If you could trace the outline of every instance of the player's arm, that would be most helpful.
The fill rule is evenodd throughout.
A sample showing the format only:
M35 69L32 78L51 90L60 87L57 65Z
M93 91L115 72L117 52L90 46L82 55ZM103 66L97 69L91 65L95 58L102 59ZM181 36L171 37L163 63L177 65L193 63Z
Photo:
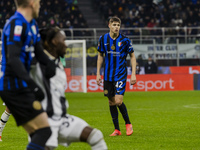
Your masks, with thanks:
M19 78L25 81L30 89L30 90L34 92L35 95L38 100L43 100L44 96L43 92L41 90L35 82L30 78L29 73L28 73L20 59L21 46L20 45L22 44L18 43L15 43L15 45L11 44L13 45L8 45L7 48L8 52L7 59L9 65L12 69L15 75Z
M127 50L130 56L131 65L132 69L131 80L130 82L132 86L133 85L136 83L136 60L133 47L131 42L128 38L127 43Z
M6 58L7 56L7 62L10 67L11 67L14 72L15 75L21 79L27 81L31 80L31 79L25 67L20 59L20 55L23 44L22 40L26 29L26 25L22 25L22 23L18 25L15 25L15 23L13 20L10 24L10 26L7 30L6 32L10 33L6 36L8 36L7 41L7 53ZM10 32L8 31L9 29L10 31Z
M134 52L133 53L129 53L130 57L131 65L132 69L131 80L131 85L134 85L136 82L136 60Z
M98 46L98 51L97 66L97 73L96 77L97 85L101 85L99 84L102 83L101 75L100 74L100 70L103 63L103 55L104 51L103 44L103 40L102 35L99 39Z
M15 26L15 22L11 22L10 27L9 37L8 39L7 37L7 56L6 54L8 64L12 69L15 75L19 78L23 80L27 83L29 88L36 94L36 98L38 98L38 100L42 100L44 97L43 93L42 92L35 83L30 77L25 67L20 59L21 47L22 49L23 44L22 40L25 32L26 26L21 24Z
M98 52L97 66L97 71L96 80L98 85L100 85L101 81L102 83L100 72L101 67L103 63L103 53Z

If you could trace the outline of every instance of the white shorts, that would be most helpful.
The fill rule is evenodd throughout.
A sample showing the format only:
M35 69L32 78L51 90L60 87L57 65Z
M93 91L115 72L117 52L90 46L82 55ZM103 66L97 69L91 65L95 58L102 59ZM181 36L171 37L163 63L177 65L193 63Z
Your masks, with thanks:
M51 127L52 133L51 137L48 140L45 146L52 147L56 148L58 145L59 144L67 147L68 146L73 142L77 142L80 141L80 136L83 130L86 126L89 126L88 123L83 120L82 119L72 115L67 114L65 118L64 116L60 121L51 120L53 119L49 118L49 123Z

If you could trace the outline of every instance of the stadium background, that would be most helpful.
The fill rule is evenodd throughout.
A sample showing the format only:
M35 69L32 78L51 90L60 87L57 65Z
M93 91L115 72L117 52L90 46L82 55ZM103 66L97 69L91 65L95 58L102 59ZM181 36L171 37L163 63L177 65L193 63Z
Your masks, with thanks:
M199 99L200 91L194 90L199 88L200 83L199 76L200 71L199 62L199 38L200 4L199 0L153 0L71 0L41 0L42 5L38 22L40 27L54 26L56 25L64 29L70 40L82 39L86 40L87 56L87 69L88 87L89 93L66 93L66 96L70 103L69 113L80 117L87 121L90 125L99 129L103 132L105 139L110 150L196 150L200 149L200 145L199 136L200 130L199 107L200 109ZM108 32L107 23L108 18L115 14L122 19L122 28L121 32L125 33L132 41L138 50L136 50L137 60L143 68L149 54L153 56L159 68L157 74L149 75L142 74L137 76L139 84L135 86L128 86L130 91L141 91L139 92L126 92L124 101L126 102L130 117L133 123L134 133L131 137L124 136L125 128L124 123L120 121L122 135L114 138L108 136L113 128L106 99L102 93L91 93L102 90L102 86L98 87L95 80L96 66L97 42L100 35ZM27 143L27 133L20 127L16 127L13 116L11 116L5 128L0 146L0 150L24 150ZM0 32L6 20L15 12L13 0L0 0ZM77 60L77 57L82 57L82 47L78 48L67 49L66 59L67 64ZM67 149L74 150L87 150L91 148L85 143L74 143ZM82 81L78 80L74 80L67 83L71 85L69 91L75 91L80 90ZM177 57L177 50L181 51L184 50L184 55ZM0 100L0 115L5 109ZM71 74L71 67L66 68L69 77ZM74 64L69 66L75 68L79 68L79 64ZM56 150L63 150L67 148L59 146ZM76 76L80 76L80 71L75 71ZM119 120L124 120L120 115ZM153 17L154 22L150 22Z
M200 78L199 74L200 70L199 63L200 65L200 27L200 0L189 0L185 1L177 0L83 0L85 1L77 0L41 0L40 16L37 20L40 28L54 26L58 26L63 29L66 33L68 40L86 40L87 74L87 90L93 92L102 91L102 87L97 87L95 84L96 64L97 54L97 45L99 36L109 31L107 26L109 17L116 15L122 20L121 30L120 32L128 36L131 40L134 46L136 58L141 70L138 76L139 81L136 86L133 87L128 84L126 88L129 91L143 91L184 90L200 90ZM68 76L68 92L75 92L82 91L82 80L81 78L83 70L79 63L72 63L75 62L82 62L79 58L83 57L82 50L82 46L77 46L75 47L68 47L65 57L66 65L66 72ZM3 26L8 18L15 12L16 8L12 0L1 0L0 5L0 31L2 31ZM152 56L158 67L158 71L156 75L145 75L144 66L149 56ZM128 74L131 75L129 56L127 60L128 68ZM74 79L70 80L71 76L81 76ZM103 76L103 67L101 73ZM186 81L185 78L191 79Z

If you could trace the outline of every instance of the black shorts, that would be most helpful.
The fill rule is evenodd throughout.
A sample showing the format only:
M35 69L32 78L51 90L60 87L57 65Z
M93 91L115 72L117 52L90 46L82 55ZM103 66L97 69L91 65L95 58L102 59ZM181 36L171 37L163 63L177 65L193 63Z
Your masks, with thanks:
M104 81L104 96L111 97L115 96L116 95L124 95L126 86L126 79L119 81L112 81L114 82L108 81Z
M2 99L11 112L14 117L17 124L17 126L22 125L26 123L34 118L43 112L44 112L42 108L41 104L39 101L35 100L35 95L27 88L23 88L25 89L22 89L14 91L0 91L0 95Z

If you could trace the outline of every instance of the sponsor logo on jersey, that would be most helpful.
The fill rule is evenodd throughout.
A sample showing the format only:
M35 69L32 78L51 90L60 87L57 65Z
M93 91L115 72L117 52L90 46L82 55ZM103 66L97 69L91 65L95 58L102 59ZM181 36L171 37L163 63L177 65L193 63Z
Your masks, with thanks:
M111 51L107 51L108 55L109 53L112 54L114 55L112 56L120 56L120 52Z

